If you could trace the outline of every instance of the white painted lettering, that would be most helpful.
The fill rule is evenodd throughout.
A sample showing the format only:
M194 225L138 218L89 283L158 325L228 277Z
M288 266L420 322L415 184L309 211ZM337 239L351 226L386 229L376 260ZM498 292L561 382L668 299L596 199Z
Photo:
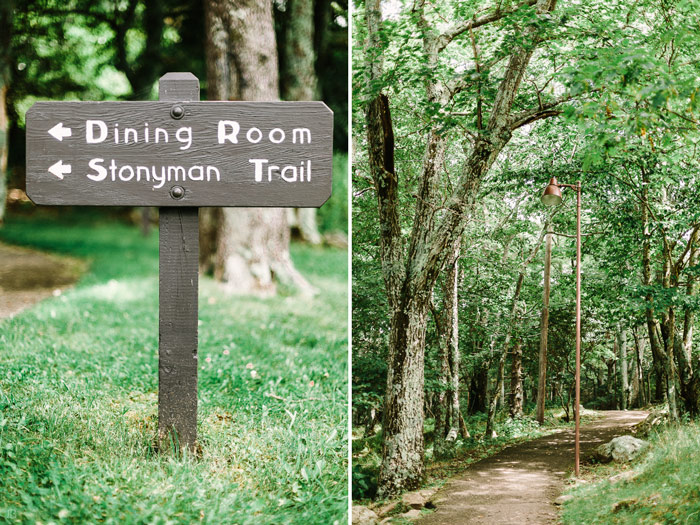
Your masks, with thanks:
M260 129L253 127L254 128L250 128L246 134L246 139L251 143L255 144L259 143L262 139L263 135ZM251 135L254 131L257 135L257 139L254 140Z
M165 144L166 143L168 143L168 134L166 130L162 128L155 128L155 143L160 143L159 139L160 135L163 135Z
M111 180L114 181L116 180L116 171L117 167L116 163L114 159L112 159L110 165L109 165L111 177Z
M108 131L106 124L100 120L86 120L86 143L101 143L106 139ZM96 137L95 134L95 125L99 128L100 135Z
M237 136L240 130L240 125L235 121L227 120L223 120L218 122L218 143L223 144L227 140L232 143L236 144L238 143ZM231 132L227 132L227 128L231 128Z
M269 163L267 159L249 159L249 163L253 163L255 166L255 174L254 174L256 182L262 182L263 172L263 164Z
M181 150L186 150L190 148L192 144L192 127L182 127L177 130L176 135L176 139L181 143L187 143L179 148ZM181 134L184 132L185 137L181 137Z
M153 188L158 189L162 187L165 183L166 179L165 172L165 168L161 166L161 172L159 177L155 167L152 167L152 174L153 180L158 182L160 184L155 184L154 183Z
M150 171L148 167L144 166L137 166L136 171L136 173L137 181L141 181L142 173L143 171L144 175L144 180L149 181L150 181Z
M296 144L298 139L300 144L304 144L306 139L306 143L311 143L311 136L309 128L294 128L292 132L293 139L293 143Z
M130 132L133 136L133 141L134 143L138 143L138 135L136 129L130 128L125 128L124 133L124 143L127 144L129 143L129 134Z
M278 144L284 141L286 137L285 133L282 129L278 128L273 128L269 133L268 137L270 141L276 144ZM274 136L275 132L279 135L280 135L279 139L275 139Z
M168 182L179 181L178 174L182 173L182 181L186 180L185 179L185 169L180 166L168 166L167 174L167 178ZM174 174L174 179L173 177Z
M188 176L191 180L198 181L202 181L204 177L204 174L203 167L198 165L196 166L192 166L188 171ZM197 176L196 177L193 173L198 170L199 175Z
M218 181L220 181L220 173L218 169L214 166L207 166L207 181L210 181L210 176L211 178L212 173L215 173L217 182Z
M118 173L120 180L125 181L129 181L133 178L135 174L133 169L130 165L125 165L120 168ZM122 173L126 172L127 170L129 173L128 177L127 177Z
M296 182L297 180L297 170L296 166L285 166L282 170L281 174L281 178L287 182ZM287 170L288 171L292 171L292 175L290 176L286 175Z
M90 168L91 168L97 172L97 174L88 173L87 176L90 179L97 182L103 181L107 176L107 170L100 165L105 160L101 158L90 159L89 164Z

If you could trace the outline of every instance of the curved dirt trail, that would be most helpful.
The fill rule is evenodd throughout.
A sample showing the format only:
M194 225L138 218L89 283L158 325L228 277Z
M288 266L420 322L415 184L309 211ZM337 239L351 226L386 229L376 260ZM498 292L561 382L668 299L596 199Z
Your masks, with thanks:
M573 451L574 430L570 429L508 448L497 454L473 465L460 477L454 479L438 492L434 499L437 508L435 512L416 522L421 525L446 525L548 524L557 522L557 509L553 502L563 490L566 474L573 466ZM644 411L605 411L602 418L594 422L581 426L581 457L583 461L600 444L627 432L627 428L643 420L649 413Z
M63 289L74 284L85 269L85 263L79 260L68 257L45 253L37 250L0 243L0 319L13 316L30 306L57 293L56 291Z

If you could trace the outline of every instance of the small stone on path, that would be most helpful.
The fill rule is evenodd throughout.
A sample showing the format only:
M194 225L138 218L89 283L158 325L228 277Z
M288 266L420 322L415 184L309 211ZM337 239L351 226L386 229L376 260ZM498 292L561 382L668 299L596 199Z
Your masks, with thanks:
M358 505L352 505L352 525L375 525L378 521L378 517L376 513L370 509L366 507Z

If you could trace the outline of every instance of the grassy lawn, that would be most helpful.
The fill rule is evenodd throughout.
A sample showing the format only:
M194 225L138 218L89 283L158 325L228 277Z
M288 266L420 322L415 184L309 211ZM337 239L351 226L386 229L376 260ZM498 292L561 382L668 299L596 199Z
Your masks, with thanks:
M627 525L646 524L700 524L700 462L697 455L700 448L700 427L696 422L680 426L668 428L650 437L651 445L643 457L630 466L622 466L615 464L599 466L582 471L588 483L578 485L567 493L575 498L565 503L562 518L563 524L623 524ZM615 475L620 475L620 479L609 479Z
M158 271L157 232L144 239L135 228L84 213L71 221L11 219L0 232L0 240L87 259L91 268L75 288L0 323L0 522L25 523L275 523L346 523L347 517L347 256L344 251L294 245L292 255L299 269L322 292L314 298L283 296L267 299L225 296L209 278L200 280L199 375L199 438L203 457L177 459L154 454L153 444L157 423Z

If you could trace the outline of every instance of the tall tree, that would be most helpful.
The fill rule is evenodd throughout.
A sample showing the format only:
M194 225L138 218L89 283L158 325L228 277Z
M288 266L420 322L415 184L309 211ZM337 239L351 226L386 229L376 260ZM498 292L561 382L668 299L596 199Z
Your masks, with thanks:
M402 233L398 223L397 176L393 168L393 151L384 150L388 143L388 99L381 93L376 94L367 107L367 122L370 169L377 193L381 225L381 255L392 318L389 348L390 352L385 405L383 458L379 478L379 493L384 497L417 486L423 475L423 371L426 319L432 289L448 253L452 253L465 227L465 218L471 212L482 179L512 135L513 130L529 122L552 115L551 106L517 114L512 111L516 96L533 53L543 36L536 21L542 21L541 15L553 11L556 0L530 0L521 4L462 22L442 32L437 31L426 14L426 2L416 2L417 27L422 40L422 61L428 69L437 72L440 54L458 36L498 20L526 6L534 6L534 17L526 21L513 43L503 77L498 83L487 123L481 122L471 150L442 213L435 211L442 208L438 189L448 140L438 120L431 123L427 138L412 230L408 242L408 252L404 254ZM425 75L424 87L428 104L437 108L446 107L458 86L449 86L439 75ZM369 49L382 50L379 34L381 17L379 1L367 2L366 9ZM370 84L379 82L379 66L370 66L368 80Z
M0 5L0 225L4 219L7 190L7 177L9 142L9 129L7 92L11 79L11 42L13 14L14 9L13 0L7 0Z
M318 81L315 67L316 61L316 56L314 44L315 39L314 0L288 0L286 5L285 28L285 40L282 49L284 67L282 87L282 98L286 100L309 101L318 99ZM298 208L290 210L290 222L292 226L297 226L301 239L312 244L319 244L321 239L317 223L317 208Z
M539 354L539 369L537 393L536 406L536 419L541 425L544 421L545 413L546 392L547 362L547 349L549 322L549 309L551 276L552 230L550 224L550 228L547 232L545 245L543 290L542 313L541 312L540 331Z
M215 277L224 282L227 290L236 293L274 294L278 281L309 293L314 290L293 266L289 252L289 232L286 210L270 208L222 208L202 212L200 261L204 268L213 270ZM271 101L279 99L278 58L273 22L271 1L251 2L240 0L205 0L207 73L207 96L213 100Z
M461 245L457 245L453 257L448 266L442 288L443 302L439 312L433 307L433 312L439 336L440 364L440 390L438 394L437 409L435 421L435 433L434 453L435 457L450 456L452 446L460 432L459 372L460 364L459 339L458 293L459 285L459 254ZM466 426L461 433L469 435Z

